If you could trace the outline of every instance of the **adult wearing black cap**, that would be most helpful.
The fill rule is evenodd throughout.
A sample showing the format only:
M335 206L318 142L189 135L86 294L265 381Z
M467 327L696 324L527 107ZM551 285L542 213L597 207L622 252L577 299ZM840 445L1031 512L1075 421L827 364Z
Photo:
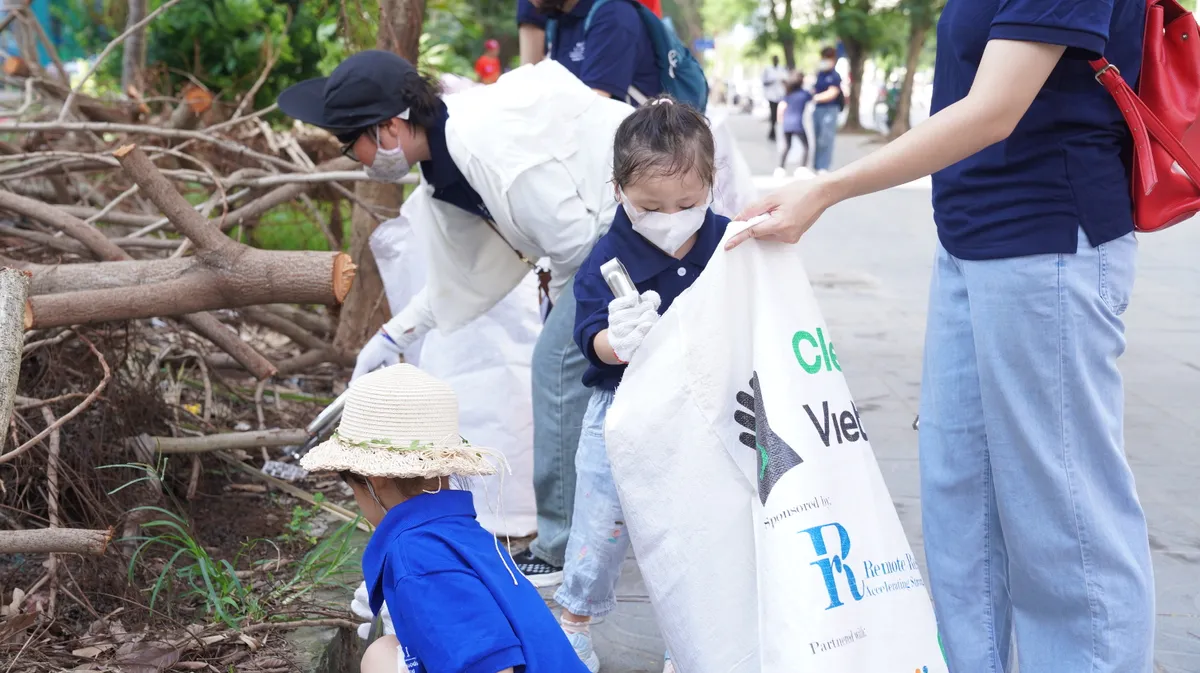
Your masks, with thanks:
M575 272L611 221L617 204L611 183L612 143L617 125L633 110L628 105L598 96L560 65L549 61L504 75L497 83L440 98L436 86L420 76L411 64L391 52L366 51L347 58L329 77L298 83L279 96L279 107L290 116L333 132L344 145L344 153L362 162L372 179L397 181L419 164L422 182L405 203L406 214L426 242L429 271L426 286L360 352L354 376L397 361L402 350L434 326L447 333L460 328L492 308L531 272L530 260L547 260L551 308L533 354L534 482L538 513L538 535L527 554L517 556L518 565L535 584L545 586L560 581L572 511L575 484L574 457L589 393L581 384L586 362L572 340L575 304L571 286Z

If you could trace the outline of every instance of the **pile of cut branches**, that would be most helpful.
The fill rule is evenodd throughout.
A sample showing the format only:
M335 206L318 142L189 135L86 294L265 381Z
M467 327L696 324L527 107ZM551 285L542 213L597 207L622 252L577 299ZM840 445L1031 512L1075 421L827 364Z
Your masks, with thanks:
M85 93L93 74L121 43L181 0L166 0L111 43L82 75L71 79L27 4L12 9L0 27L22 26L21 56L4 61L0 102L0 661L12 656L31 670L61 670L88 660L129 670L271 668L268 641L281 614L289 621L315 618L345 627L346 610L315 607L305 601L349 558L295 547L295 539L317 540L307 532L288 537L290 506L321 511L348 530L363 525L333 501L344 496L338 483L309 481L301 488L262 473L264 463L292 460L278 449L305 441L305 423L342 390L364 329L344 339L345 313L374 320L386 301L358 225L362 217L378 222L397 214L361 199L364 174L328 134L298 125L284 130L268 123L275 108L246 109L272 69L269 62L254 86L232 104L217 100L197 82L172 96L146 96L132 88L110 97ZM248 232L278 208L297 209L321 229L329 251L261 249L245 243ZM265 530L233 536L233 547L204 538L205 509L241 497L258 514L223 522L215 537L259 519L274 521ZM353 206L355 245L343 240L344 214ZM36 42L51 56L52 68L37 65ZM254 550L269 547L294 545L271 559ZM354 287L350 306L338 309Z

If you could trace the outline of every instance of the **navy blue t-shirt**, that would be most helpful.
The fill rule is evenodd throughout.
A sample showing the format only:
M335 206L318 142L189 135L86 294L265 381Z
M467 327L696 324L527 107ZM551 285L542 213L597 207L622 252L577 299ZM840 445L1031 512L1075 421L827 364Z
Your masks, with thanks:
M823 93L831 87L840 87L842 82L841 76L833 69L826 71L818 71L814 88L814 94L819 94ZM816 107L822 108L839 105L838 98L832 100L817 104Z
M599 271L604 263L616 257L622 262L639 292L656 291L661 299L660 314L665 313L676 298L694 283L719 245L730 219L709 211L692 248L681 261L671 257L632 229L632 224L623 207L618 206L610 231L599 239L576 274L574 289L576 305L574 338L590 364L583 377L584 386L615 390L627 365L611 365L600 360L594 349L594 340L597 334L608 327L608 306L615 298Z
M813 97L812 93L801 88L786 95L783 101L786 105L783 116L782 127L784 133L805 133L803 118L805 108Z
M544 28L546 23L546 17L538 11L529 0L518 0L517 11L517 19L518 27L522 25L531 25Z
M1134 85L1140 72L1145 0L948 0L939 21L931 113L963 99L970 90L988 39L1027 41L1066 46L1067 51L1009 138L933 175L933 208L941 244L954 257L972 260L1076 252L1080 227L1094 247L1133 231L1131 192L1125 155L1130 141L1127 127L1112 97L1097 83L1087 60L1102 54Z
M635 5L636 0L610 0L600 7L593 16L590 30L584 31L585 20L596 0L580 0L570 12L557 19L557 35L550 47L548 56L561 64L588 86L609 93L614 99L637 104L629 96L628 91L631 85L646 97L658 96L663 91L650 37Z
M519 571L503 547L498 552L495 539L476 521L471 492L445 490L419 495L390 509L370 539L361 560L373 610L377 615L385 600L410 673L495 673L509 667L525 673L588 673L539 593Z
M445 134L445 126L449 117L448 110L444 104L440 104L440 113L436 125L425 130L431 154L431 159L419 163L421 173L425 179L433 188L433 197L490 220L491 216L478 193L473 189L452 159L448 149Z

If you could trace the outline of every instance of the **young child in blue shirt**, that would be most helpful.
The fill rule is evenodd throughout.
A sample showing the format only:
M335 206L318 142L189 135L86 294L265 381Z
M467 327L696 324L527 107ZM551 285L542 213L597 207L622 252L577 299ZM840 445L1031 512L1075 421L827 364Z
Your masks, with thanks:
M398 364L360 376L351 386L338 429L331 438L305 455L300 464L309 471L337 471L352 489L359 508L375 530L363 554L362 565L372 612L378 615L386 602L396 636L382 637L369 647L360 665L363 673L580 673L586 671L542 598L491 534L476 521L471 492L451 489L451 478L491 475L496 469L486 460L487 450L471 446L458 436L458 406L451 387L408 364Z
M787 93L778 108L779 122L782 129L784 142L780 157L779 166L776 172L779 178L786 173L786 163L794 139L802 145L804 158L797 172L797 177L801 176L806 170L809 154L809 142L804 123L804 112L813 98L813 94L803 88L804 74L798 71L785 84Z
M561 623L578 655L593 673L599 670L599 660L592 645L589 626L592 619L616 609L616 584L630 543L606 451L604 433L605 417L626 366L660 316L696 280L719 245L729 221L710 210L715 170L714 141L705 116L664 96L637 108L618 128L614 142L614 182L620 204L609 232L601 237L577 273L574 288L577 303L575 339L590 363L583 382L594 390L584 420L576 460L576 497L562 585L554 597L563 608ZM623 263L638 291L638 296L614 298L600 272L601 265L615 257ZM663 670L673 670L668 657Z

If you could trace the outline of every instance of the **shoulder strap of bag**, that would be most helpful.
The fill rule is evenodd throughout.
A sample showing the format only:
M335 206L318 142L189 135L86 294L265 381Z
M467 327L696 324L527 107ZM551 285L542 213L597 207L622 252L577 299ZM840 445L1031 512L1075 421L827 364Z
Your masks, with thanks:
M1098 82L1103 85L1116 102L1133 136L1135 152L1138 158L1138 167L1145 193L1149 194L1157 183L1157 173L1152 156L1150 138L1154 138L1170 155L1193 183L1200 185L1200 164L1154 113L1136 94L1121 75L1116 66L1102 58L1090 62Z

